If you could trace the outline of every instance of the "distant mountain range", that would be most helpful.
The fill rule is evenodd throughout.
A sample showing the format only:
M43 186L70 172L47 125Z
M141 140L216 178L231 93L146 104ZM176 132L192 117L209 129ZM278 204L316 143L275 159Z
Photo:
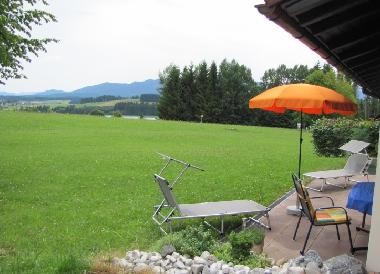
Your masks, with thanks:
M34 97L43 98L77 98L96 97L104 95L108 95L126 97L139 96L142 94L158 94L159 92L160 84L158 79L149 79L142 82L133 82L129 84L123 83L108 83L108 82L96 85L83 87L70 92L55 89L47 90L42 92L18 93L0 92L0 96Z

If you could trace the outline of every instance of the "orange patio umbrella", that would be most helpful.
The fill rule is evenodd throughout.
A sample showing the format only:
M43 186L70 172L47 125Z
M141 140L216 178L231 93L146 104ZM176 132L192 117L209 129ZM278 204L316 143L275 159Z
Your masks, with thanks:
M357 111L357 105L344 96L331 89L319 86L301 83L297 84L293 84L278 86L265 91L249 100L249 108L258 108L278 113L283 113L287 110L299 111L301 114L301 128L300 133L299 156L298 176L300 177L301 173L302 131L302 113L311 114L330 114L337 113L343 115L351 115Z

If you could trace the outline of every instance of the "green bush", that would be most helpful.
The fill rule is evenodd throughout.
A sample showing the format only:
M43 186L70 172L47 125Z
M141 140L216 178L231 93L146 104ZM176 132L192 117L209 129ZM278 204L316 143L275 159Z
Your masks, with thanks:
M186 254L190 256L199 256L204 251L209 250L213 250L218 241L218 237L216 233L210 229L206 228L203 224L198 226L188 226L183 230L165 236L156 242L150 249L157 251L161 251L162 247L166 245L173 245L178 252L182 254Z
M376 156L377 154L378 143L379 131L379 125L380 125L379 121L369 120L363 120L361 121L357 121L354 129L353 130L352 139L364 141L370 143L369 147L367 149L368 153L372 156Z
M166 235L155 242L150 248L153 252L154 251L160 252L165 245L173 245L178 252L181 248L182 244L182 232L175 232L167 235Z
M98 109L96 109L92 110L89 114L91 115L100 116L104 116L104 112L102 110Z
M345 119L329 119L323 118L316 121L312 127L312 134L315 151L319 156L343 156L343 151L339 150L338 148L349 141L351 138L352 132L352 125L353 121Z
M320 156L324 156L328 157L333 156L341 156L345 153L338 148L352 139L365 141L371 144L367 150L370 155L376 155L377 151L379 128L379 121L371 121L351 120L343 118L331 119L323 118L316 121L312 127L312 134L315 151Z
M244 230L238 233L232 231L228 238L229 242L222 242L218 234L202 224L198 226L188 226L183 230L166 235L157 241L151 246L150 250L160 252L165 245L170 245L174 246L177 252L188 255L192 257L196 256L200 256L203 251L208 251L213 254L217 258L226 262L231 262L235 264L243 264L252 267L260 267L271 266L265 254L261 254L257 255L250 252L253 243L258 244L263 242L265 235L263 230L257 228Z
M251 268L263 268L270 267L271 265L270 259L268 258L266 254L262 253L263 254L252 254L247 258L243 261L240 261L239 264L245 265L250 267Z
M231 232L229 236L229 240L231 244L233 258L239 260L244 260L250 256L250 254L251 248L253 243L258 244L262 243L263 241L265 236L264 232L260 229L255 228L253 229L249 229L241 230L243 231L237 233L235 232Z
M118 118L122 117L122 113L119 111L114 111L113 114L114 117L118 117Z
M232 255L232 247L229 241L224 243L220 243L214 246L214 249L210 251L210 252L220 260L222 260L225 262L235 262L235 260L233 256Z
M248 257L242 258L244 259L238 258L239 259L234 258L232 254L233 254L232 247L230 242L225 242L227 243L221 243L215 247L215 249L211 252L218 260L222 260L225 262L231 262L237 265L238 264L249 266L251 268L259 268L259 267L263 268L271 266L271 264L266 254L262 253L263 254L258 254L250 253Z

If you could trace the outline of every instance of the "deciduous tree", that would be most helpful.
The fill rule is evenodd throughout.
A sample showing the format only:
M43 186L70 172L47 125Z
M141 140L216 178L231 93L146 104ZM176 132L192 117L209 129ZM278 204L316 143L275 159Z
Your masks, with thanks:
M55 16L47 12L32 8L37 4L41 3L47 6L47 1L43 0L0 0L0 80L0 84L5 84L5 80L12 78L27 78L22 72L23 68L22 62L24 61L31 62L31 54L38 56L38 52L46 50L45 46L51 42L57 42L57 39L47 38L40 39L38 38L33 38L32 29L36 26L51 22L55 22L56 20Z

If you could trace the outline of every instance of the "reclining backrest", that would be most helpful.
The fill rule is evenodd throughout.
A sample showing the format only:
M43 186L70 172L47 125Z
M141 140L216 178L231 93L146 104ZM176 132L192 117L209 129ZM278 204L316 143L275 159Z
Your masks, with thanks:
M296 192L300 203L302 207L302 210L307 217L308 217L311 222L313 222L314 218L315 211L310 199L309 194L305 186L303 186L302 181L294 174L292 174L292 177Z
M177 203L175 198L169 186L169 182L165 178L160 176L161 175L154 174L155 181L157 182L168 205L172 207L177 209L179 212L180 210Z
M366 142L356 140L352 140L347 143L341 146L339 149L352 153L357 154L355 153L360 153L364 151L365 153L365 149L371 144Z
M367 154L363 154L357 153L359 154L353 154L349 157L345 166L344 169L345 170L354 174L359 174L365 172L365 170L368 166L370 162L370 160Z

